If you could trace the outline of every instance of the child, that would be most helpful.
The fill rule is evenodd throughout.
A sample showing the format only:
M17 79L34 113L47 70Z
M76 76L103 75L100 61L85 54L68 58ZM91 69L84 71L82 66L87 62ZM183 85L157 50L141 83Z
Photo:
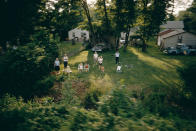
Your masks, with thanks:
M121 68L123 67L120 65L118 65L117 68L116 72L117 71L118 72L122 72Z
M58 58L57 57L54 63L54 66L57 73L58 74L60 74L60 62Z
M119 58L120 54L118 50L117 50L115 54L116 62L117 65L119 62Z
M78 66L78 71L81 72L83 71L83 63L80 63Z
M95 52L93 56L94 64L97 64L98 59L98 55L96 51Z
M84 66L84 69L87 73L89 70L89 64L86 63Z
M101 66L100 68L101 72L105 73L104 72L104 66Z
M103 57L101 56L99 57L98 58L99 68L100 70L103 62Z
M67 67L66 71L68 75L73 72L72 71L72 69L71 71L70 66L67 66Z

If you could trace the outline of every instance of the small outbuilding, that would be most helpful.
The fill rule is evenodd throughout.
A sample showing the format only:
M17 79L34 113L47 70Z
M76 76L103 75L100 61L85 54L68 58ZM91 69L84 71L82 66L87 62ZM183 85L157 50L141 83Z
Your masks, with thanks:
M89 40L89 31L80 29L81 28L76 28L74 29L73 29L68 32L68 36L69 40L75 39L76 40L81 41L85 40Z

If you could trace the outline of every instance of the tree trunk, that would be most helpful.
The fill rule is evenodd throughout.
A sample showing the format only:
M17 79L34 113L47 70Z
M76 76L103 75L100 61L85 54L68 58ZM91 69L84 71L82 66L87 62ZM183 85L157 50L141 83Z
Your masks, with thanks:
M130 32L130 26L128 26L128 29L126 33L125 41L124 48L124 53L126 50L128 45L128 41Z
M147 46L145 41L146 40L142 39L143 44L142 45L142 52L146 52L146 50Z
M85 0L81 0L82 3L81 3L87 17L90 30L90 37L91 35L90 39L91 37L90 43L91 41L91 46L94 46L96 43L94 30L92 25L92 21L89 10L87 3L87 1Z
M109 30L110 22L109 21L107 11L106 4L106 0L103 0L104 4L103 2L104 8L104 12L106 24L106 28L108 32Z
M119 48L119 36L117 36L116 43L116 50L120 49Z

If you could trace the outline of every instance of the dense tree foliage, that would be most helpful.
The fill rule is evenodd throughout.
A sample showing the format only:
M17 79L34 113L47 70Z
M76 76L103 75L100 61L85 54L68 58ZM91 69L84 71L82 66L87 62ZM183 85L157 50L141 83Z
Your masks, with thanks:
M183 20L185 25L185 30L186 30L195 34L196 34L196 16L195 18L196 14L196 1L194 0L190 8L189 8L185 11L181 11L179 14L178 18L176 19Z
M0 29L1 38L0 36L1 46L3 46L5 49L5 45L6 41L12 41L16 42L16 39L20 37L21 41L26 41L27 38L28 40L29 35L33 33L34 27L36 24L37 23L38 11L41 4L41 1L39 0L31 0L33 1L25 0L16 1L10 0L1 0L0 3L0 12L1 18L0 25L1 31ZM15 43L14 43L12 44L17 44Z
M1 85L0 89L1 91L1 95L7 93L13 94L16 96L22 96L25 98L31 98L35 96L41 96L48 93L48 92L53 85L53 83L55 79L49 77L48 79L48 75L53 69L53 64L54 60L58 55L58 48L55 42L49 39L49 35L46 31L42 31L35 34L32 39L33 39L31 43L27 43L27 45L23 46L21 46L15 50L11 48L8 51L5 55L1 60L0 65L0 79Z
M138 5L139 15L137 19L137 24L139 27L139 31L138 31L142 39L143 43L142 50L145 51L146 49L146 41L148 41L150 37L157 34L159 32L160 28L160 26L166 18L167 14L167 9L171 6L170 3L171 0L161 0L163 1L155 0L138 0Z

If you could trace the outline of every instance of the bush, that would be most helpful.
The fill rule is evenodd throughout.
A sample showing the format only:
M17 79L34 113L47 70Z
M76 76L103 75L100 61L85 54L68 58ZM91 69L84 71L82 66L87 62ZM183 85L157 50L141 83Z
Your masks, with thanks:
M49 41L49 39L47 33L40 32L42 33L38 33L34 38L32 42L33 43L29 43L24 46L20 46L17 50L11 50L1 57L0 66L0 84L1 82L0 90L1 90L0 94L10 93L17 96L21 96L25 98L31 98L37 95L39 95L43 93L45 94L48 90L48 89L52 87L52 83L53 79L51 78L47 78L49 74L53 68L53 64L55 59L58 54L58 50L56 44Z
M196 75L196 63L189 65L185 68L181 69L178 69L179 72L181 77L184 81L184 85L177 91L173 93L178 93L175 98L174 100L176 104L177 104L181 107L183 114L186 114L194 118L196 118L196 111L195 113L196 107L196 79L195 81Z
M104 97L102 101L100 103L100 109L99 107L100 112L102 112L107 115L111 113L115 115L116 116L120 116L125 118L134 117L138 118L142 117L142 115L144 111L142 106L140 102L139 102L134 98L129 97L125 89L121 88L123 89L115 89L111 95L109 96Z
M57 106L50 103L48 103L47 99L43 104L32 102L24 103L22 99L17 100L15 97L10 97L10 95L7 95L1 99L0 100L0 126L0 130L2 130L6 131L7 130L12 131L12 130L16 131L25 130L56 130L60 128L62 123L66 119L69 112L67 111L66 107L62 106Z
M101 91L100 91L97 89L93 90L88 92L87 93L84 98L84 101L82 102L85 109L97 109L98 105L97 103L99 100L100 95L101 97Z
M161 87L155 86L156 87L151 87L147 89L144 90L143 94L145 94L144 97L143 101L142 101L145 106L149 111L153 113L157 113L162 116L165 116L170 115L168 114L172 112L171 105L170 107L168 93L169 92L171 91L169 89L165 87Z

